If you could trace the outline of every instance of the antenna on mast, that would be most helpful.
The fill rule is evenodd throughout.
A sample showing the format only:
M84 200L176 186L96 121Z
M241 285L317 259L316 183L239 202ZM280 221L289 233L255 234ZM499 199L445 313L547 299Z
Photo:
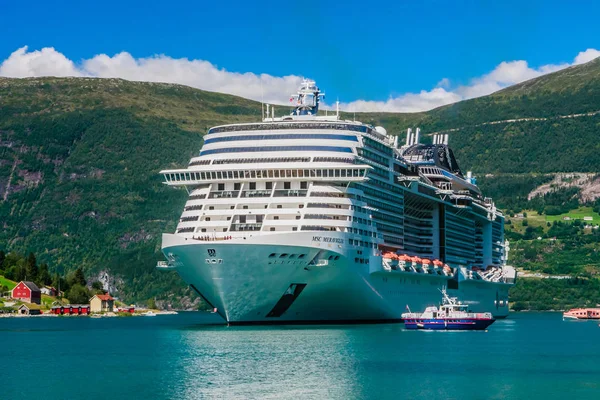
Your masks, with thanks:
M261 87L261 119L264 118L264 96L263 85L262 80L260 81Z
M336 117L339 118L339 100L340 99L336 100Z

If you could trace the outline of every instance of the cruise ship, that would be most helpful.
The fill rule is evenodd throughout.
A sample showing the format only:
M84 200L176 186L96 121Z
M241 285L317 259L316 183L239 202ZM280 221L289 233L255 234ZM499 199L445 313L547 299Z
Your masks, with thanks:
M290 101L293 106L290 115L275 117L274 108L267 106L262 121L213 127L206 134L199 154L191 159L187 168L162 170L165 185L185 188L189 195L175 232L162 234L162 250L167 261L158 261L157 269L177 271L183 280L230 324L313 323L369 323L399 321L407 308L422 309L439 301L439 289L445 287L450 295L460 298L474 312L491 312L496 319L508 316L508 290L515 283L516 271L505 263L504 218L491 199L483 196L471 174L463 175L449 146L447 135L430 135L425 141L419 129L408 129L405 143L400 145L398 135L389 135L383 127L341 119L338 111L329 115L318 115L319 105L324 95L313 81L305 80Z

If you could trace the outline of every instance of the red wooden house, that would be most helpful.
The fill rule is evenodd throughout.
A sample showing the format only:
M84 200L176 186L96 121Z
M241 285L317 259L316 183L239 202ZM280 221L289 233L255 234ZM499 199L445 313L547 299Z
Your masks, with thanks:
M68 304L70 305L53 306L51 310L51 314L62 315L90 315L90 306L86 304L87 305L72 305Z
M24 302L37 304L41 304L41 292L35 283L27 281L20 281L15 287L12 291L11 296L14 299L18 299Z

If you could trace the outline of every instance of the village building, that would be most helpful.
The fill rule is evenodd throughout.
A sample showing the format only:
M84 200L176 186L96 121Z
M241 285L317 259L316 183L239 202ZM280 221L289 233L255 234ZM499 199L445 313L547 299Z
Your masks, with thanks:
M41 307L37 304L26 303L21 305L18 309L18 314L25 315L38 315L42 314Z
M11 298L16 299L29 303L41 304L41 292L35 283L28 281L20 281L11 292Z
M103 295L94 295L90 300L90 306L91 312L113 312L114 308L114 299L108 293Z
M85 305L69 304L67 305L53 306L51 309L51 313L57 315L90 315L90 305Z
M57 295L57 291L56 289L52 287L45 286L41 288L40 289L41 293L50 296L55 296Z

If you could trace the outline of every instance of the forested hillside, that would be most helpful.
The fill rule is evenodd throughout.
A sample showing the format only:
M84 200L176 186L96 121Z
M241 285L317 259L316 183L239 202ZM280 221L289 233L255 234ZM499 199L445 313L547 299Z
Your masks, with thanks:
M115 79L66 78L0 79L0 250L36 254L39 260L62 274L81 267L89 277L106 270L120 284L121 294L126 300L144 301L153 297L174 294L172 300L189 293L176 274L156 273L153 266L160 258L160 233L173 231L186 198L186 192L165 187L157 173L160 169L185 166L202 145L202 135L213 125L259 120L261 107L259 103L237 97L207 92L177 85L133 82ZM542 77L488 96L416 114L356 114L356 120L383 126L391 133L404 135L406 128L420 126L425 134L440 131L449 132L451 145L462 167L480 175L483 188L505 187L509 174L519 174L520 188L511 196L503 196L499 203L508 209L520 210L530 190L552 179L552 173L568 171L597 172L600 161L600 113L600 58L589 63Z

